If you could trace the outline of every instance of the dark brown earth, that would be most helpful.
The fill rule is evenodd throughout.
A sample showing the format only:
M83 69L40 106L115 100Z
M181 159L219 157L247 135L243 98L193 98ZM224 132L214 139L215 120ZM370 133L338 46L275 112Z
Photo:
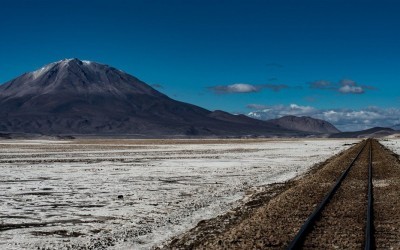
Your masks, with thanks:
M338 178L354 158L363 145L360 143L319 165L314 167L309 173L298 179L269 187L264 191L254 195L250 202L226 214L207 221L202 221L190 231L171 240L163 249L283 249L287 247L302 225ZM348 176L332 199L332 203L323 211L319 221L304 243L304 249L361 249L364 245L366 207L368 152L367 148L361 155ZM372 143L373 156L374 214L375 241L377 249L400 249L400 162L397 155L385 148L374 139Z
M381 145L376 144L375 142L373 150L383 153L376 154L373 160L374 168L373 179L374 191L374 213L375 221L374 225L375 229L375 238L377 249L400 249L400 168L399 159L397 155L386 149Z

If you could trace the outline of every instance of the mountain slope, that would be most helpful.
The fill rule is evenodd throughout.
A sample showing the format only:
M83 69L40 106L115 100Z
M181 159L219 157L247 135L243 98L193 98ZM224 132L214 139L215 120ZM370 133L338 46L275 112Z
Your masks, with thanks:
M0 86L0 132L11 132L55 134L136 134L155 137L166 135L245 135L296 134L296 132L280 128L278 126L250 118L217 111L213 112L194 105L174 100L152 88L138 79L121 71L107 65L76 59L68 59L49 64L36 71L25 74Z
M366 130L349 132L343 132L331 135L330 137L333 138L377 138L386 136L391 135L396 133L396 131L390 128L379 127L375 127Z
M269 120L267 122L278 125L279 126L283 128L291 130L295 130L307 132L320 133L336 133L340 132L337 128L330 123L326 121L309 117L303 116L304 117L289 116L285 116L277 119Z

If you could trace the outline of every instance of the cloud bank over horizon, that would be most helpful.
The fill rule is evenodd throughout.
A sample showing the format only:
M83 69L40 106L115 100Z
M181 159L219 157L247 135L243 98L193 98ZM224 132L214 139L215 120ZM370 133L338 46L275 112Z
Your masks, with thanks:
M400 108L383 108L372 106L360 109L320 109L310 106L303 106L295 104L285 105L275 105L250 104L246 107L254 110L246 114L253 118L264 120L274 119L289 115L300 116L307 116L328 121L334 125L339 129L343 131L354 131L366 129L379 126L390 127L400 124Z
M289 89L306 90L301 86L290 86L286 84L260 84L238 83L234 83L227 85L219 85L208 87L208 89L217 94L247 93L261 92L264 89L268 89L273 91L278 92L284 89ZM376 90L376 88L372 86L366 85L359 85L356 81L349 79L341 79L340 81L336 82L325 80L319 80L306 83L310 89L317 90L327 90L336 92L342 94L357 94L355 95L364 94L368 90Z
M321 80L315 81L308 83L310 88L312 89L327 90L335 91L344 94L363 94L368 90L373 90L376 88L372 86L363 85L359 85L356 81L349 79L343 79L338 82L337 83L325 80Z

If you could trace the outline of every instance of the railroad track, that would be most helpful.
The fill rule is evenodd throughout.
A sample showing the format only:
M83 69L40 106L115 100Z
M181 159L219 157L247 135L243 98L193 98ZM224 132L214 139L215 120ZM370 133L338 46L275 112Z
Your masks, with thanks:
M190 233L168 245L165 249L206 249L215 250L230 249L234 250L249 249L264 249L279 250L287 248L296 249L400 249L400 156L374 139L365 140L320 164L303 176L281 186L275 191L268 191L264 194L277 194L265 200L260 200L260 206L238 210L239 217L235 217L235 213L229 213L217 220L203 223ZM303 224L324 199L341 176L347 170L341 183L327 200L327 204L316 214L314 219L306 229ZM233 216L234 220L227 226L226 221ZM373 189L371 185L372 178L371 172L373 172ZM226 231L219 231L224 226Z
M374 249L373 206L372 162L373 156L372 143L372 139L367 139L352 161L343 172L329 191L301 227L296 235L287 248L291 250L293 249L312 248L317 249L334 247L335 237L340 232L329 230L330 225L347 216L345 212L340 211L340 207L347 202L344 197L345 195L341 197L337 193L351 192L362 194L357 196L362 198L360 199L355 198L353 202L358 209L358 213L361 218L359 219L364 226L352 235L357 234L364 234L364 241L363 243L364 249ZM345 191L346 188L351 190ZM360 210L364 211L360 214ZM362 196L365 196L363 201Z

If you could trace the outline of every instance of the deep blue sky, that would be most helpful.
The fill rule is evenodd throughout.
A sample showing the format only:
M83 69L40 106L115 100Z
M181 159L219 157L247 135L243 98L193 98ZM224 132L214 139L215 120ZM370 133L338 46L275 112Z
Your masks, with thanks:
M198 105L212 110L217 109L245 113L259 109L265 113L267 118L287 114L304 114L327 119L344 129L366 127L387 121L387 117L380 117L372 122L367 119L385 112L393 117L400 103L400 2L395 0L359 1L352 0L234 1L155 0L131 1L114 0L104 1L62 0L53 1L37 0L2 0L0 4L0 82L3 83L26 72L35 70L48 63L66 58L77 58L95 61L111 65L135 76L148 83L161 85L160 91L176 99ZM357 121L353 127L343 117L353 115ZM336 120L325 112L342 112ZM400 122L392 119L390 126Z

